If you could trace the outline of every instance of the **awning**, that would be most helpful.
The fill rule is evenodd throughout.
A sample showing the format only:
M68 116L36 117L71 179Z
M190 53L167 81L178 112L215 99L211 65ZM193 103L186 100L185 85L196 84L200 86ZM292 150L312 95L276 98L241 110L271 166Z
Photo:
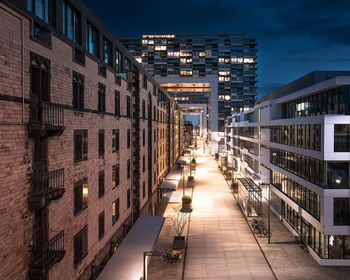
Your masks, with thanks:
M185 165L188 163L187 158L183 156L181 156L177 161L178 164Z
M160 186L158 187L162 189L167 189L176 190L177 186L178 186L179 182L178 180L164 180Z
M166 177L165 180L178 180L178 182L181 178L182 171L174 170L172 171L170 171Z
M143 275L143 256L144 252L152 250L163 225L165 219L163 217L153 216L141 215L131 229L116 251L102 271L96 280L139 280Z

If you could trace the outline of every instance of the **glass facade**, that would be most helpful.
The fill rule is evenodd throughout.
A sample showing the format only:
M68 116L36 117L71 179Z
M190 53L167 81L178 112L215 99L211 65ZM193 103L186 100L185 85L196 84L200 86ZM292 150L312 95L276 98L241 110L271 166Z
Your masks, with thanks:
M282 150L271 148L271 162L276 165L309 181L317 185L325 187L325 162L316 159Z
M335 124L334 127L334 152L350 152L350 124Z
M272 177L272 184L300 206L310 214L318 220L320 219L320 195L308 189L288 178L282 174L272 169L271 179Z
M325 239L323 234L316 229L313 225L309 223L296 211L293 208L283 201L282 202L282 215L285 220L296 232L302 236L302 241L313 249L319 257L324 257L324 241Z
M350 114L350 107L349 103L350 97L350 93L349 86L344 86L331 89L326 91L320 92L289 102L282 104L282 118L292 118L309 116L329 114Z
M312 124L310 125L293 125L273 126L270 128L271 136L270 141L276 143L292 146L320 151L321 149L321 124Z

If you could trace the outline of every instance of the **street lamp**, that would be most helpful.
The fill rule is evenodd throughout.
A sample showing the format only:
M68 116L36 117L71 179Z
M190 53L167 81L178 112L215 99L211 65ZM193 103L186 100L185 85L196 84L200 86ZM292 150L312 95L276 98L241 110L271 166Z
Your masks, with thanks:
M150 256L159 256L159 257L163 256L163 253L160 252L155 250L156 251L145 251L143 254L143 280L147 280L147 257Z

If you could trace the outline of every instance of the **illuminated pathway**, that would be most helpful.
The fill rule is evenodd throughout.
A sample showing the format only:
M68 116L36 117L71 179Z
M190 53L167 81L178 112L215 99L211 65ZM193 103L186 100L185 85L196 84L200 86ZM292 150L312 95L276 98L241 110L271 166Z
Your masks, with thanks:
M252 279L262 280L275 279L247 224L222 175L213 157L200 155L197 158L197 168L195 176L195 186L192 205L194 210L191 215L188 242L188 246L185 267L185 280L206 279L215 279L219 280L228 279L235 279L239 280ZM199 148L197 154L203 149Z

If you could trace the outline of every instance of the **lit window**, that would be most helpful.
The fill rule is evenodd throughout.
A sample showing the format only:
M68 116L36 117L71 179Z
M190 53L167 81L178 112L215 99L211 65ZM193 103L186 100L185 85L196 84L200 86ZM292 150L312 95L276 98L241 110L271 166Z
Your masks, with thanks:
M93 54L96 56L98 56L98 41L99 35L98 31L92 24L88 23L86 25L86 49L87 49L89 53Z
M142 40L142 44L148 44L148 40Z

